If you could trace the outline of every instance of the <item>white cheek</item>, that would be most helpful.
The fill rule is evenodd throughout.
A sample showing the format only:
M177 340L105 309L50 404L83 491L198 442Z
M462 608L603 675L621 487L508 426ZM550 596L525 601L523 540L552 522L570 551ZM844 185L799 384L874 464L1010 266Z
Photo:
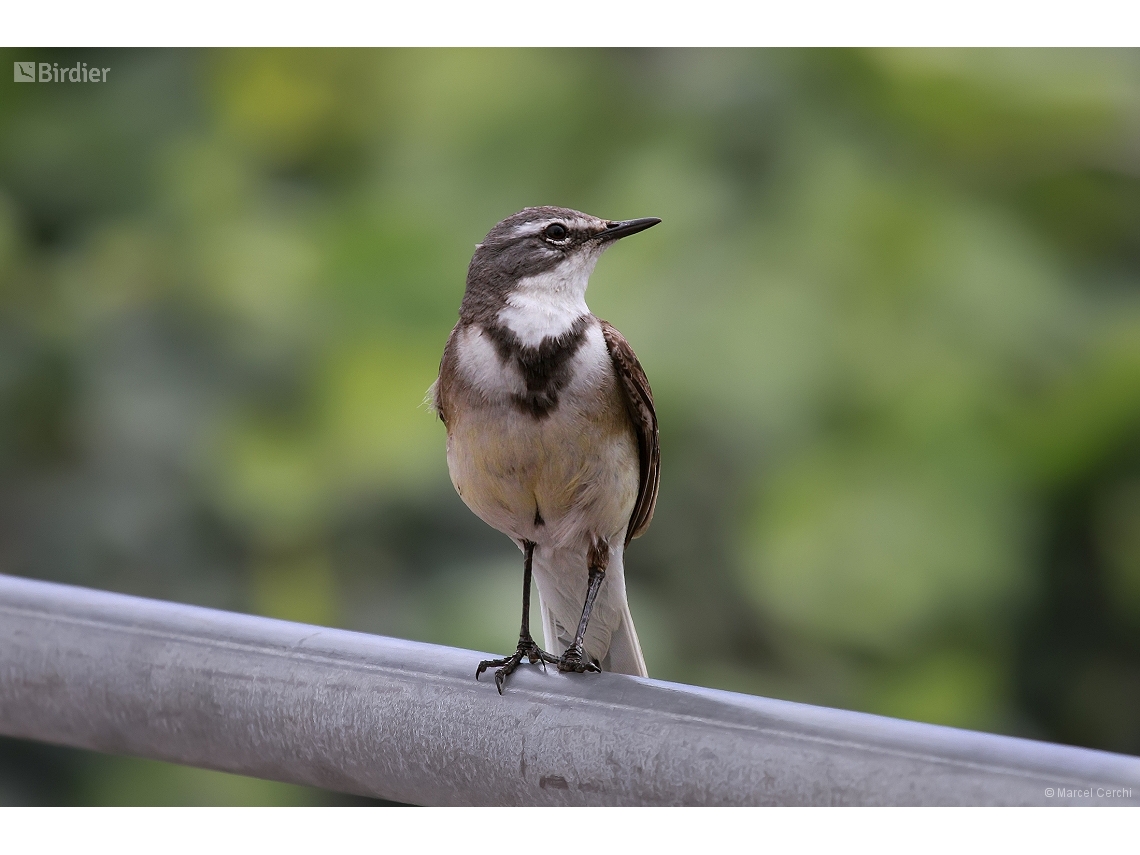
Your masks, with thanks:
M473 325L461 331L457 344L458 364L466 381L480 393L488 397L510 396L525 393L525 383L517 368L510 364L503 365L493 344L479 326Z
M498 313L498 320L514 333L523 345L536 346L545 339L563 334L582 316L589 313L585 298L589 277L595 267L599 253L591 252L573 256L551 271L519 280L505 307Z

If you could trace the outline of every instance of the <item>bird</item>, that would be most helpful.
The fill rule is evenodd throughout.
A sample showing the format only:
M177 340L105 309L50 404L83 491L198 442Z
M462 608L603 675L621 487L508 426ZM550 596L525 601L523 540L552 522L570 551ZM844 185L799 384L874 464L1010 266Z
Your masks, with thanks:
M523 553L523 606L518 646L512 655L478 663L476 678L492 667L498 692L523 660L575 673L609 671L647 677L646 664L629 609L624 572L624 549L651 524L660 485L659 431L652 393L645 372L630 345L614 326L592 314L584 300L590 275L603 252L618 240L659 224L660 218L606 220L561 206L529 207L500 221L477 246L469 265L458 320L446 341L437 378L428 391L428 403L446 427L448 469L455 490L470 510L491 527L511 537ZM563 649L559 656L538 647L529 627L532 576L537 586L545 645Z

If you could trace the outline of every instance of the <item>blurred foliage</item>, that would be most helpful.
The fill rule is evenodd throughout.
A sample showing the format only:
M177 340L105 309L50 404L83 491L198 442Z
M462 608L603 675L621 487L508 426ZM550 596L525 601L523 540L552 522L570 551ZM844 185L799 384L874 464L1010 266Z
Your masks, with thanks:
M632 341L654 385L662 428L663 483L655 526L628 553L630 599L654 677L1140 754L1140 152L1140 52L1089 50L696 51L495 50L9 51L7 58L111 67L106 85L5 85L0 105L0 571L499 652L513 645L521 580L518 550L467 512L446 477L443 428L421 405L457 308L472 247L498 219L530 204L561 204L609 217L661 216L665 224L608 254L593 278L589 303ZM0 789L6 802L298 803L326 795L158 764L6 742L0 757Z

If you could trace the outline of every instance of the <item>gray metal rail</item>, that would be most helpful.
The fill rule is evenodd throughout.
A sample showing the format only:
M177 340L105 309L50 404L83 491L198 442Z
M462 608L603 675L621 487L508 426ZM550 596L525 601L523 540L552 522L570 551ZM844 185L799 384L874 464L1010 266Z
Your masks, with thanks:
M491 680L473 680L481 653L243 615L0 575L0 734L113 753L134 755L417 804L671 805L684 804L1140 804L1140 758L953 729L619 675L565 675L523 666L500 698Z

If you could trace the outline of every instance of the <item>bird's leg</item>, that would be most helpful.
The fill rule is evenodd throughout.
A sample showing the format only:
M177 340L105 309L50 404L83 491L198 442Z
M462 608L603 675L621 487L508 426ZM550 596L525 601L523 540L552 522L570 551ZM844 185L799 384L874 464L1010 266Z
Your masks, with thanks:
M597 664L586 659L583 647L585 634L593 605L605 576L609 558L609 546L606 540L594 537L588 551L588 586L582 614L573 643L558 661L559 670L576 672L597 671L601 670Z
M529 624L533 553L536 544L524 540L524 570L522 615L519 640L516 652L507 658L481 661L477 669L476 680L487 668L496 668L495 677L496 687L501 695L506 680L521 662L524 656L533 664L542 662L544 669L547 662L558 663L558 659L540 649L531 636Z

